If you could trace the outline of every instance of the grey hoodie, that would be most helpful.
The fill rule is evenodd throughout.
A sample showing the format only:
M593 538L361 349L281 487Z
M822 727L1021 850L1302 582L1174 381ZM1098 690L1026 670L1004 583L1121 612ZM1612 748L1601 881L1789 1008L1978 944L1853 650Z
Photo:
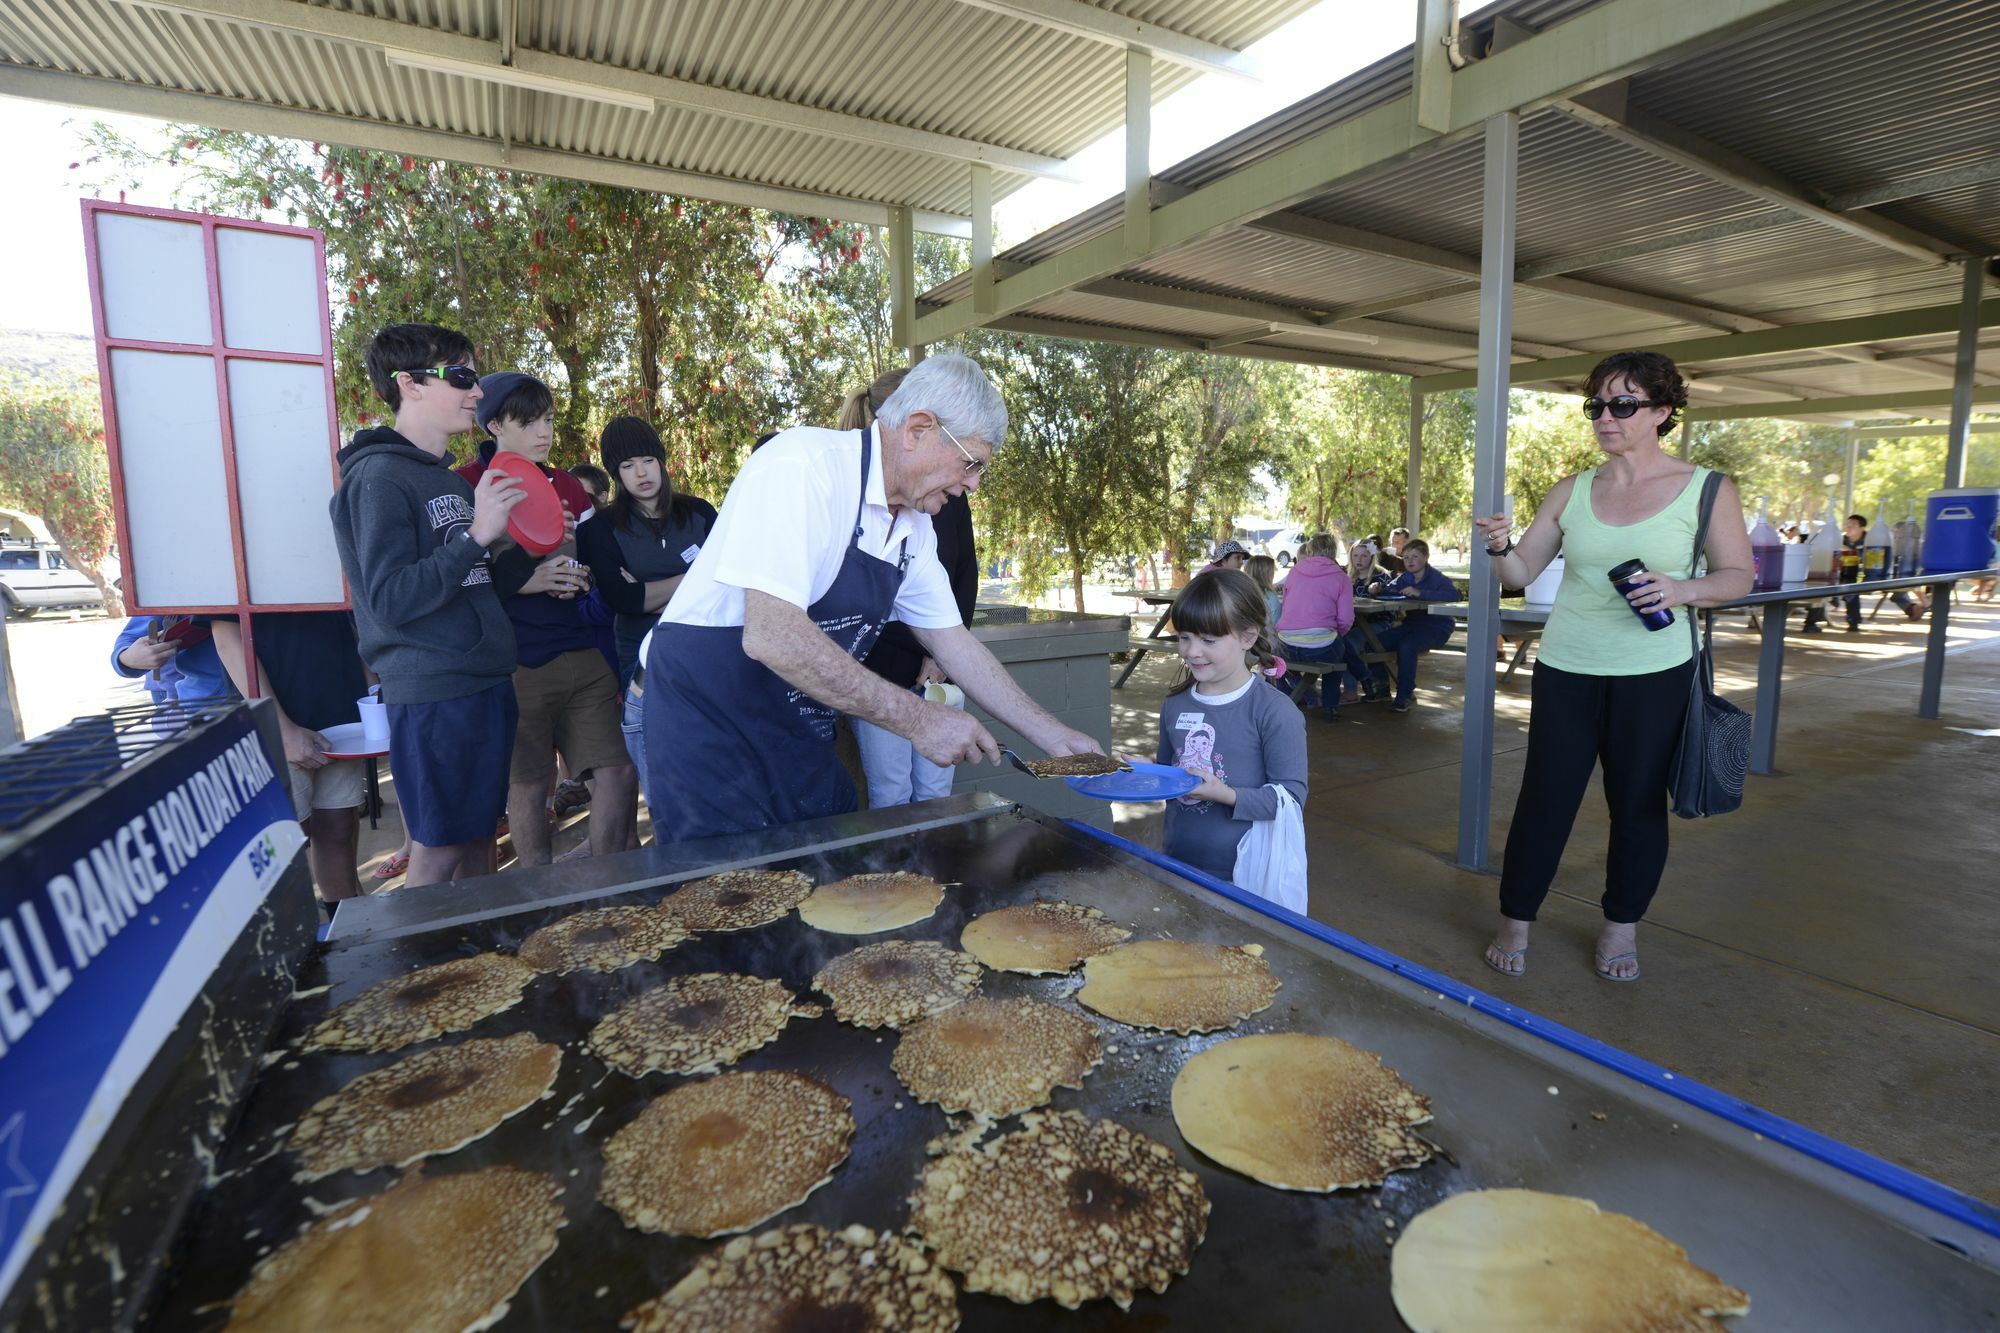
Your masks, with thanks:
M511 678L517 660L513 630L494 588L486 556L469 537L473 489L450 469L450 458L430 455L388 427L359 431L338 456L342 483L329 504L337 546L350 587L362 658L381 678L385 703L429 703L472 695Z

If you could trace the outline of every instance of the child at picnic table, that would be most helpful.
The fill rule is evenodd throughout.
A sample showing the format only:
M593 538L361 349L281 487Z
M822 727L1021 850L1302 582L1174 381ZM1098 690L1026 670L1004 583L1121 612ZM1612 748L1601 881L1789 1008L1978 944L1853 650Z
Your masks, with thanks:
M1195 788L1166 805L1164 851L1223 880L1233 879L1238 845L1254 821L1276 819L1281 807L1274 785L1282 785L1302 808L1307 792L1307 756L1304 723L1298 711L1276 691L1259 687L1251 666L1268 669L1272 662L1272 646L1263 593L1248 575L1228 569L1199 573L1181 592L1172 606L1177 648L1185 669L1162 705L1156 761L1186 770L1202 779Z
M1391 708L1398 713L1409 711L1413 703L1418 654L1445 644L1456 627L1456 620L1443 614L1411 613L1398 624L1381 631L1377 636L1383 650L1397 653L1396 693ZM1446 602L1459 600L1459 592L1451 580L1429 565L1429 546L1421 538L1407 541L1402 556L1405 571L1386 585L1381 594L1385 599ZM1366 698L1379 699L1387 693L1387 674L1383 663L1374 663L1366 687Z

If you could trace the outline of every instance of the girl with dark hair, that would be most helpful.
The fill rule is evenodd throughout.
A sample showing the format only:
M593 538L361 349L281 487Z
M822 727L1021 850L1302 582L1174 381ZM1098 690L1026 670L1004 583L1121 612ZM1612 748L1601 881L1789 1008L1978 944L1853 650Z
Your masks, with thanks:
M1164 851L1225 881L1233 879L1239 844L1254 821L1276 819L1281 805L1273 785L1282 785L1301 808L1307 795L1307 751L1303 718L1279 691L1253 687L1274 658L1263 592L1249 576L1233 570L1208 570L1196 576L1177 596L1170 614L1184 671L1162 704L1157 762L1185 769L1203 779L1198 787L1166 805Z
M624 692L622 727L627 751L634 756L645 789L646 766L641 730L643 681L638 680L642 643L706 540L718 514L706 500L676 492L666 469L666 450L652 426L629 415L611 421L600 436L603 471L617 484L615 497L577 530L579 556L590 566L596 589L612 612L620 685Z
M1503 514L1473 520L1502 585L1525 588L1562 552L1566 569L1538 651L1533 680L1529 746L1500 881L1501 928L1484 955L1489 966L1511 977L1523 973L1530 926L1550 888L1578 808L1600 761L1610 822L1602 928L1596 948L1596 975L1618 983L1639 978L1636 930L1662 878L1668 846L1668 777L1688 704L1693 667L1690 635L1679 623L1653 633L1634 611L1711 607L1743 597L1751 589L1752 559L1740 499L1732 482L1722 478L1702 550L1706 573L1690 560L1707 470L1667 453L1660 446L1687 400L1685 384L1671 359L1641 350L1606 357L1589 375L1583 408L1606 460L1555 485L1517 543ZM1616 587L1607 571L1636 557L1648 570Z

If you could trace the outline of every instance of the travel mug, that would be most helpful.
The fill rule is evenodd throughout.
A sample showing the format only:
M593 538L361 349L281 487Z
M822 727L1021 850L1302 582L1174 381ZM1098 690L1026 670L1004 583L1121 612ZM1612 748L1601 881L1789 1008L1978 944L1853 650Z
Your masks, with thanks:
M1636 576L1648 572L1643 560L1634 558L1616 566L1608 572L1607 576L1622 597L1632 592ZM1649 631L1657 631L1666 628L1674 623L1675 619L1672 608L1662 607L1647 609L1628 601L1627 604Z

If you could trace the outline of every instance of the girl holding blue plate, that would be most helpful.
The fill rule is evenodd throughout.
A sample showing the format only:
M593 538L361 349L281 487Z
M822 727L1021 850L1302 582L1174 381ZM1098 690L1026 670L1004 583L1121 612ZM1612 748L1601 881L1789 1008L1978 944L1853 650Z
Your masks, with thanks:
M1157 762L1183 769L1200 780L1196 787L1166 804L1164 851L1225 881L1233 880L1239 844L1255 822L1280 817L1279 785L1302 807L1307 793L1307 751L1304 718L1281 691L1260 687L1258 671L1272 666L1273 658L1265 600L1255 580L1240 572L1218 568L1198 574L1176 598L1170 616L1185 671L1162 704Z

